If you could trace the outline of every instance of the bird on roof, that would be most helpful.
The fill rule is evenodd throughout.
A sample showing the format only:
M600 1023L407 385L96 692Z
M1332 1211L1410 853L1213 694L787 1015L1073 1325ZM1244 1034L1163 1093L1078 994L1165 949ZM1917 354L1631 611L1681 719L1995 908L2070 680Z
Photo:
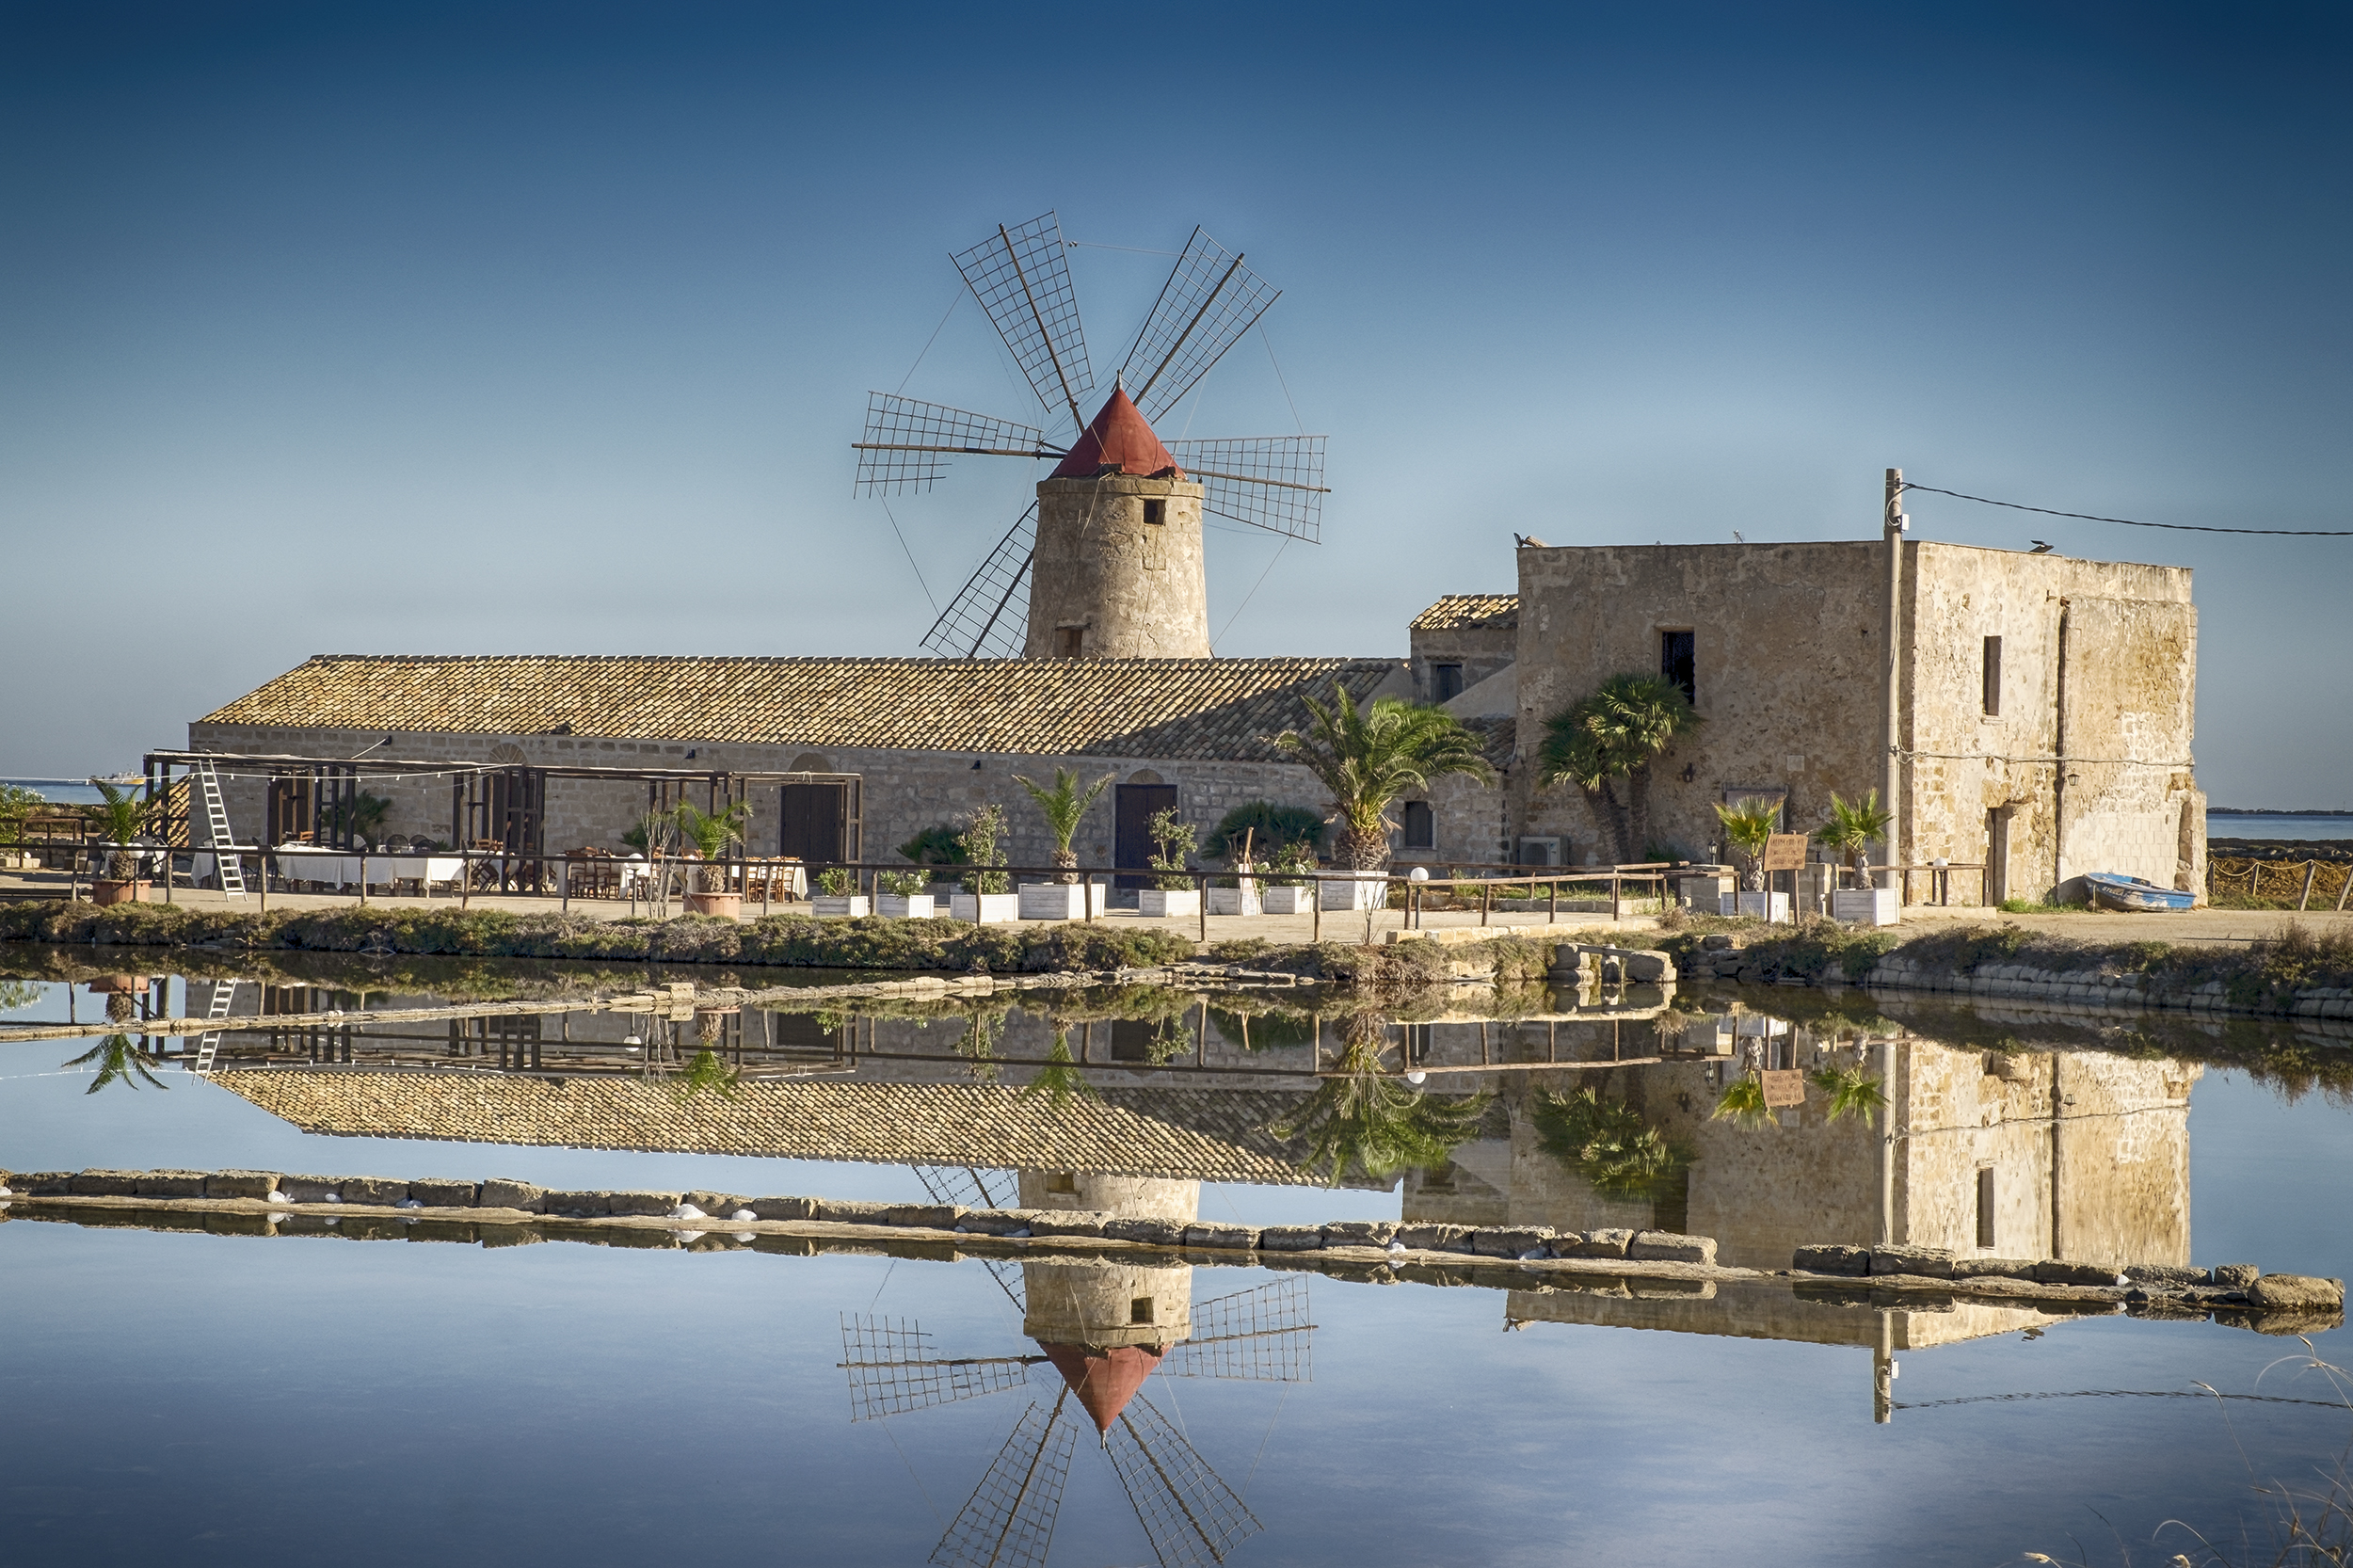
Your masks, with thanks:
M2030 553L2039 554L2053 552L2055 547L2047 542L2033 539Z
M1524 549L1534 548L1548 548L1542 539L1530 535L1523 535L1515 533L1514 536L1516 548Z

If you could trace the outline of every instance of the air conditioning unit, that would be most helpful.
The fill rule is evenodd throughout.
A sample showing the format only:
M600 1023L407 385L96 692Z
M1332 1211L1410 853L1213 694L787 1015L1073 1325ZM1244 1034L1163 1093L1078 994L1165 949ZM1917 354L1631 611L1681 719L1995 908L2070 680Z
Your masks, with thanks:
M1562 864L1562 839L1556 837L1524 837L1519 839L1516 864L1523 866L1557 867Z

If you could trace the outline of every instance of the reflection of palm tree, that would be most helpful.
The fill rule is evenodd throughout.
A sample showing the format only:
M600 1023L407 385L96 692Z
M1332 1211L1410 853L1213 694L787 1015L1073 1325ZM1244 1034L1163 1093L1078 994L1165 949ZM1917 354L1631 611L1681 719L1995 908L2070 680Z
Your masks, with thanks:
M1540 1095L1532 1116L1544 1147L1600 1192L1618 1197L1655 1200L1689 1161L1689 1150L1667 1140L1630 1105L1603 1099L1590 1086L1563 1095Z
M1067 1029L1058 1029L1052 1048L1031 1082L1021 1093L1026 1096L1044 1095L1059 1108L1077 1096L1099 1098L1099 1092L1086 1079L1071 1054L1067 1039Z
M677 1081L675 1096L682 1105L708 1090L729 1099L736 1097L740 1082L740 1071L712 1048L704 1048L699 1050Z
M127 1033L117 1033L106 1037L90 1050L62 1064L68 1067L99 1062L99 1072L86 1094L93 1094L118 1080L128 1082L136 1090L141 1080L160 1089L168 1090L151 1071L143 1055Z
M1299 1112L1270 1128L1279 1138L1305 1140L1308 1149L1301 1163L1310 1170L1323 1168L1331 1185L1337 1186L1353 1166L1378 1179L1412 1166L1442 1165L1455 1147L1474 1137L1489 1096L1450 1098L1428 1095L1382 1071L1379 1058L1385 1040L1385 1020L1374 1014L1353 1015L1343 1026L1343 1051L1336 1072L1325 1079Z
M956 1043L955 1051L970 1059L969 1076L978 1082L992 1082L996 1078L1000 1067L993 1052L996 1043L1001 1034L1005 1018L1005 1013L976 1012L971 1017L966 1034Z

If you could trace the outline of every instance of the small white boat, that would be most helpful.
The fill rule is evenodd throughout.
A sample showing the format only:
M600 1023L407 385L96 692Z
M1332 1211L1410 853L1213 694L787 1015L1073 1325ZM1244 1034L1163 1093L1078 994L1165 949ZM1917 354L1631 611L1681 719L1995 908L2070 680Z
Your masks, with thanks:
M2190 910L2196 902L2193 892L2160 888L2145 880L2114 873L2086 873L2085 880L2091 889L2094 900L2101 907L2126 912L2179 912Z

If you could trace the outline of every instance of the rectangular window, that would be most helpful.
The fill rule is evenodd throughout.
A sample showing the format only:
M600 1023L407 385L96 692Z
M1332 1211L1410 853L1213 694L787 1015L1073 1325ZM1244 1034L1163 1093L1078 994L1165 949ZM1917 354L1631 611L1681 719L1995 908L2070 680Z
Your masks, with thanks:
M1983 713L1997 716L2000 712L2002 657L2002 637L1988 636L1983 639L1982 700Z
M1976 1245L1980 1248L1990 1249L1995 1246L1995 1170L1990 1166L1979 1169L1977 1174L1977 1206Z
M1082 654L1083 628L1058 628L1056 635L1057 639L1056 655L1061 658L1078 658Z
M1668 631L1660 632L1660 674L1682 690L1688 700L1696 705L1695 672L1695 632L1689 631Z
M1131 1299L1130 1311L1130 1324L1135 1325L1151 1325L1154 1321L1154 1300L1149 1296Z
M1409 849L1434 849L1434 812L1427 802L1410 801L1404 804L1402 817L1403 847Z
M1460 664L1433 664L1432 667L1432 701L1442 704L1460 695L1464 689L1463 667Z
M1073 1195L1077 1193L1076 1173L1048 1173L1046 1187L1048 1193Z
M1165 524L1165 502L1161 500L1148 500L1144 501L1144 520L1147 525L1160 526Z

